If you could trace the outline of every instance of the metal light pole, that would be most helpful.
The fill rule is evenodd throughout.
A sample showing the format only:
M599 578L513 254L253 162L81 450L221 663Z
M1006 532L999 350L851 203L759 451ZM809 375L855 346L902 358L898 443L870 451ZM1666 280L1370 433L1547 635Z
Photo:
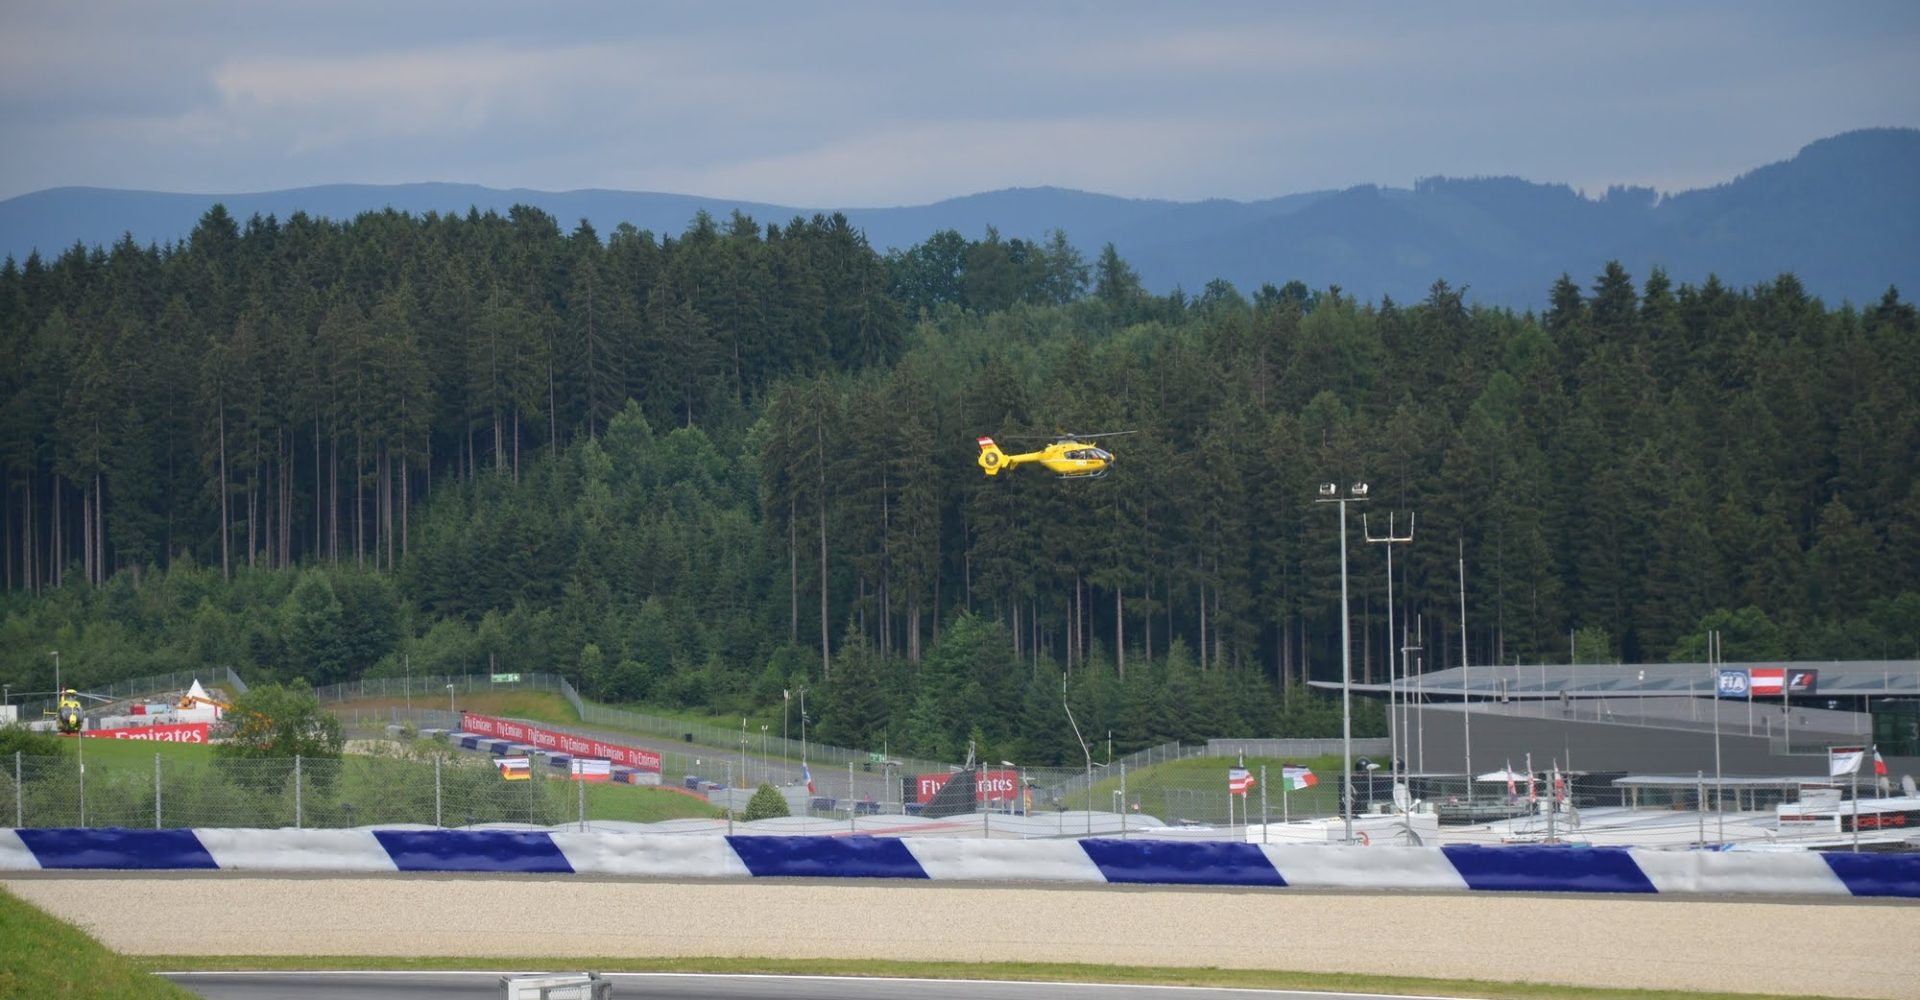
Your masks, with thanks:
M1466 629L1466 606L1464 584L1464 542L1463 537L1458 540L1459 552L1458 560L1461 637L1461 671L1464 754L1468 805L1472 806L1474 789L1476 781L1471 762L1471 701L1469 684L1470 672L1468 664L1468 641Z
M762 734L762 751L763 781L768 784L772 783L770 777L770 762L767 749L769 725L762 723L760 727Z
M457 714L455 708L455 697L454 690L455 686L452 682L445 685L448 692L449 702L449 709L450 715L455 715L455 722L452 724L457 724Z
M1378 543L1386 545L1387 561L1387 613L1390 636L1394 620L1393 585L1393 544L1412 543L1416 515L1410 514L1408 533L1403 537L1395 533L1393 516L1390 511L1389 529L1385 535L1377 537L1371 535L1363 512L1363 535L1368 543ZM1393 657L1389 651L1387 658L1389 677L1389 695L1388 718L1390 729L1390 780L1397 791L1405 728L1397 724L1395 713L1397 698L1394 681ZM1400 677L1404 681L1404 670Z
M1353 797L1351 727L1351 641L1348 605L1348 573L1346 543L1346 504L1365 500L1368 489L1366 483L1355 483L1343 497L1335 483L1325 483L1320 486L1320 497L1316 502L1337 504L1339 508L1341 587L1343 777L1344 781L1343 812L1345 827L1345 842L1353 843Z
M1086 763L1086 822L1088 835L1092 834L1091 812L1093 775L1090 748L1083 738L1071 713L1070 706L1067 701L1067 679L1062 676L1062 696L1063 706L1077 741L1082 747Z

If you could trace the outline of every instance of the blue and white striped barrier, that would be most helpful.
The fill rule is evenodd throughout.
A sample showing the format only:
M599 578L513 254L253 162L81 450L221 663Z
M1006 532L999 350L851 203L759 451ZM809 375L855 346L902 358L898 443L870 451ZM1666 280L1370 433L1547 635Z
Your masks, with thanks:
M271 872L507 872L687 878L798 877L1160 884L1389 890L1822 895L1920 897L1920 854L1670 851L1532 846L1361 847L1108 839L1024 841L922 838L725 836L703 837L576 832L412 829L316 830L47 828L0 830L0 870L195 869Z

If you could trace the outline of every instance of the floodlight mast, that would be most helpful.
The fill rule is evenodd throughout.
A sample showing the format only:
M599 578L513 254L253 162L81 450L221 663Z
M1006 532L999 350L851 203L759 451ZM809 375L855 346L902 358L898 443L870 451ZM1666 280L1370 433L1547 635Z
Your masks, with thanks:
M1390 512L1387 534L1375 537L1370 531L1365 513L1363 512L1363 535L1368 543L1377 543L1386 545L1387 563L1387 615L1390 631L1394 621L1393 582L1393 545L1398 544L1410 544L1413 540L1417 514L1410 513L1409 525L1405 536L1396 534L1394 514ZM1388 718L1390 729L1390 781L1397 791L1400 771L1404 738L1403 727L1396 724L1395 717L1397 698L1393 673L1393 658L1390 652L1387 657L1389 677L1389 695ZM1404 683L1404 670L1400 677Z
M1344 774L1343 813L1346 843L1353 843L1353 788L1351 730L1351 638L1348 608L1348 573L1346 543L1346 504L1364 501L1368 490L1366 482L1352 484L1344 496L1335 483L1321 483L1317 503L1336 503L1339 509L1341 572L1343 765Z

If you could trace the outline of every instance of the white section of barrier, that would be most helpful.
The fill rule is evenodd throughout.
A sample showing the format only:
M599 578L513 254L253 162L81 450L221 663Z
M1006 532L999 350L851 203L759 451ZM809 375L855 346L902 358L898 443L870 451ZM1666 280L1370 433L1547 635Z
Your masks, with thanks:
M192 831L221 870L393 872L399 870L390 855L370 830L272 830L199 828Z
M1850 896L1850 890L1821 855L1813 852L1739 852L1635 850L1629 855L1659 892L1747 894L1829 895Z
M0 871L15 870L39 870L41 866L37 858L12 829L0 829Z
M1262 851L1289 886L1376 889L1464 891L1470 887L1441 849L1436 848L1383 846L1366 848L1344 845L1263 845Z
M659 836L578 832L554 832L549 836L577 873L641 876L710 878L748 878L752 873L725 838L697 836Z
M1078 841L999 841L967 839L903 838L902 842L932 880L997 880L1071 882L1106 882L1105 876Z

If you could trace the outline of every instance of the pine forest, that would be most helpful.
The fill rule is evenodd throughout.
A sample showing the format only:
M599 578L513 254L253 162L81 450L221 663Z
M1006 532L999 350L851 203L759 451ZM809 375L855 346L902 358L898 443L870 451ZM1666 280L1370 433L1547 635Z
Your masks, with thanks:
M1170 740L1337 734L1339 705L1305 683L1340 677L1340 534L1335 506L1315 503L1321 483L1370 485L1367 503L1349 505L1347 547L1355 681L1383 682L1411 633L1428 670L1469 663L1699 662L1714 628L1730 661L1920 657L1920 314L1893 289L1873 303L1825 303L1788 274L1747 289L1606 269L1559 279L1541 315L1479 305L1439 267L1422 302L1369 301L1287 280L1151 294L1112 244L1089 256L1058 231L1040 242L942 231L907 249L880 253L842 217L693 219L682 234L572 228L539 211L237 220L216 207L181 245L82 247L0 269L0 462L5 485L0 517L0 672L16 691L51 688L57 648L70 686L226 665L260 681L522 671L565 674L589 698L719 719L781 717L783 694L807 686L817 740L952 760L971 740L1033 765L1080 760L1060 710L1064 683L1081 726L1124 751ZM1011 442L1119 432L1109 476L1070 481L1033 465L988 478L975 463L979 435ZM1418 517L1414 542L1393 547L1392 617L1384 535ZM1377 706L1356 716L1356 735L1383 731Z

